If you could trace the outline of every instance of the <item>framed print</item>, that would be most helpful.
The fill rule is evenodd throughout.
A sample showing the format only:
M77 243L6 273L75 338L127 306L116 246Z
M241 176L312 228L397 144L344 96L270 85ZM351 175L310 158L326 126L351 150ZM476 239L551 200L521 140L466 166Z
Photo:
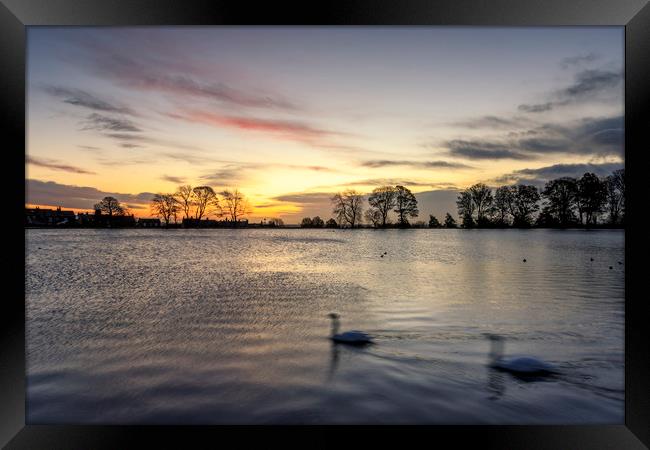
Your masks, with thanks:
M639 285L643 235L638 229L644 187L638 187L647 126L650 8L644 0L621 2L332 2L316 6L263 5L259 8L233 2L2 1L2 114L9 143L6 154L7 230L7 297L2 329L3 444L10 448L104 448L169 445L194 446L228 436L243 442L283 431L302 440L350 431L401 442L406 433L457 445L526 448L643 448L649 444L647 313Z

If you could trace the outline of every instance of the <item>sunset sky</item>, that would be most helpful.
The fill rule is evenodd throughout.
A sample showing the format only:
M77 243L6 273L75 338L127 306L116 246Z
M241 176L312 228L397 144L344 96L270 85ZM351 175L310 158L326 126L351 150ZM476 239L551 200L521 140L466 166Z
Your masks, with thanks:
M150 217L148 204L154 192L173 192L180 184L209 185L218 191L237 186L253 204L252 220L279 216L289 223L298 223L303 216L331 217L329 196L348 187L367 193L380 184L404 184L419 196L422 221L430 214L456 213L453 201L458 190L480 181L492 185L522 182L542 185L547 179L592 171L603 176L623 165L623 78L624 32L623 27L543 28L381 27L206 27L96 28L30 27L28 33L27 204L87 210L105 195L116 196L138 216Z

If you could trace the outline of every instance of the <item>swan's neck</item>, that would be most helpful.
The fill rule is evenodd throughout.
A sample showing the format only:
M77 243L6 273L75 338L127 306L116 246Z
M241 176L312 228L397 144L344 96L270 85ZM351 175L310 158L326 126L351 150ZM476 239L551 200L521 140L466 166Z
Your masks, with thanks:
M332 318L332 322L331 335L333 336L339 333L339 320L336 318Z
M502 359L503 353L503 349L504 345L502 340L491 340L491 347L490 351L489 356L491 363L495 363Z

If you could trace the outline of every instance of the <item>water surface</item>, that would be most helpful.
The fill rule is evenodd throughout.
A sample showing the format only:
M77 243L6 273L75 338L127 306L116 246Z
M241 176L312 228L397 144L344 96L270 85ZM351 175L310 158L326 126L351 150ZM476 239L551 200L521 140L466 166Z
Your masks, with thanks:
M491 424L622 423L624 400L624 263L624 233L619 230L305 230L297 229L187 230L81 230L26 230L27 388L27 419L29 423L193 423L400 423ZM531 354L558 365L563 374L553 379L526 381L488 368L486 331L506 336L506 354ZM342 329L359 329L374 335L377 344L363 349L332 345L328 339L330 311L341 313Z

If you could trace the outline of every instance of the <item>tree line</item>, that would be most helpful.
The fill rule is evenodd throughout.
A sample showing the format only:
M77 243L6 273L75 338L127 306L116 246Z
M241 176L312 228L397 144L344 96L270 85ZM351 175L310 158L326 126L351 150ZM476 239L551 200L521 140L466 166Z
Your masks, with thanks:
M615 171L609 176L602 178L593 173L585 173L581 178L563 177L548 181L540 192L536 186L521 184L498 187L494 190L482 183L478 183L459 193L457 200L458 214L463 228L484 227L515 227L519 228L535 226L542 227L590 227L602 224L613 226L621 226L625 224L625 170L621 169Z
M535 185L518 184L492 188L483 183L478 183L460 192L456 202L460 226L464 228L507 227L522 228L535 226L540 227L590 227L599 225L620 226L625 225L625 171L621 168L603 179L592 173L585 173L581 178L563 177L548 181L540 191ZM347 228L357 228L365 226L380 228L399 227L458 228L456 221L448 212L442 222L430 214L428 224L423 221L410 222L419 215L418 203L414 194L406 186L378 186L367 197L367 209L365 205L366 196L358 191L350 189L337 193L331 198L333 217L325 223L320 217L302 219L301 227L310 228L334 227Z
M581 178L565 177L549 180L540 191L536 186L523 184L501 186L494 189L483 183L478 183L460 192L456 203L462 228L508 227L589 227L598 225L621 226L625 225L625 170L621 169L602 179L593 173L585 173ZM409 189L401 185L391 186L376 187L367 197L367 209L365 205L366 196L351 188L335 194L331 197L333 217L325 221L318 216L302 218L301 228L356 228L367 225L377 228L400 227L457 228L457 223L449 212L442 223L431 214L428 223L421 221L411 223L419 214L417 198ZM238 189L228 189L217 193L211 186L200 186L182 185L175 192L155 194L150 205L152 214L160 218L165 225L178 222L179 218L198 220L214 215L236 223L251 212L250 203ZM127 209L114 197L106 197L94 207L110 216L126 214ZM270 219L268 226L284 226L283 222L278 219Z
M177 223L180 216L184 219L191 219L199 221L212 215L223 217L232 222L237 222L251 212L250 204L242 192L237 189L227 189L218 193L211 186L200 186L182 185L173 193L163 193L155 194L150 204L150 208L153 215L160 218L166 226L171 222Z
M166 227L171 223L176 223L183 219L201 220L212 215L223 217L232 222L237 222L252 211L250 205L244 194L237 189L227 189L218 193L211 186L198 186L184 185L179 187L174 193L161 193L155 194L150 203L150 210L153 215L160 218ZM110 216L125 216L129 210L114 197L106 197L94 205L94 209Z
M348 189L335 194L331 197L332 209L334 217L325 222L318 216L311 218L307 217L302 220L301 227L312 228L320 228L324 227L331 228L357 228L363 226L364 222L377 228L398 227L411 227L409 219L417 217L419 213L416 197L409 189L400 185L395 186L382 186L374 189L367 200L369 206L366 210L364 207L365 195L353 189ZM396 219L394 225L391 219L391 212L395 213Z

